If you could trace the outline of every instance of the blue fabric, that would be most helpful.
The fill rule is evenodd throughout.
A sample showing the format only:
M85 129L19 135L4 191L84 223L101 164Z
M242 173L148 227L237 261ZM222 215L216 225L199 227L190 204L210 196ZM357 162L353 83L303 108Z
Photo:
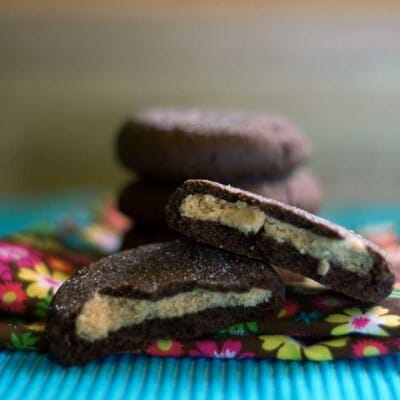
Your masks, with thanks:
M203 359L179 359L124 355L115 357L110 357L100 362L93 362L81 367L64 368L54 363L46 356L33 353L15 353L1 352L0 357L0 399L14 400L39 400L100 399L115 400L138 399L144 400L151 399L222 399L227 400L246 399L303 399L334 400L338 399L355 400L398 399L400 387L400 356L390 356L359 360L317 363L309 362L298 362L238 360L227 361Z
M72 220L79 225L86 225L90 220L90 213L87 211L99 205L99 200L104 194L94 191L83 191L81 192L76 192L73 196L55 195L44 197L40 197L27 201L19 199L0 199L0 236L6 235L31 228L42 227L61 223L67 220Z

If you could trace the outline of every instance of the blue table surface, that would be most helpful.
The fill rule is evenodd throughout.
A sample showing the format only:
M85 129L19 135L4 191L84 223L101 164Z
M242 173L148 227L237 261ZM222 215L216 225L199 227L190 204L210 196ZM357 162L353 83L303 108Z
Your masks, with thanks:
M125 355L113 356L101 361L95 361L80 367L65 368L56 364L46 356L33 353L1 351L0 356L0 400L5 399L43 400L52 399L64 400L77 399L157 399L284 399L399 399L400 395L400 355L354 360L342 360L331 362L288 362L272 360L238 360L180 359ZM40 224L57 222L66 218L73 218L83 224L87 221L86 208L93 204L95 196L91 192L70 196L55 196L28 202L0 201L0 234L3 235ZM354 205L329 207L321 214L352 229L369 224L392 222L400 227L400 205Z

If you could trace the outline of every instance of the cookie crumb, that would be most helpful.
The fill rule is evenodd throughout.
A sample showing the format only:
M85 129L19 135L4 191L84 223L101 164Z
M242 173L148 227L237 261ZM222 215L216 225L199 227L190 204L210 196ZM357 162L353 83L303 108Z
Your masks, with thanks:
M319 262L317 271L319 275L324 276L328 273L330 269L330 265L328 261L324 259L323 259Z

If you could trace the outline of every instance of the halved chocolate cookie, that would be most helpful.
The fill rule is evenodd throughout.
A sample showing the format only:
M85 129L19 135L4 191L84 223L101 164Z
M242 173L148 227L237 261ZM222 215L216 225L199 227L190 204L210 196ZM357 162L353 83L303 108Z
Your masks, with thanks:
M73 277L64 283L55 296L50 307L47 328L50 350L54 358L65 365L77 364L113 353L134 352L143 349L155 338L172 338L181 339L199 337L236 323L271 315L278 311L284 294L283 285L274 270L261 261L253 260L204 245L179 241L144 246L107 257L81 270Z
M393 287L394 277L389 268L389 261L378 247L354 233L302 210L228 186L205 180L188 180L171 197L166 207L167 221L171 228L199 241L256 259L261 259L273 265L287 269L313 279L329 287L356 299L367 302L376 302L388 296Z
M117 146L118 157L125 166L137 172L143 178L156 181L179 182L189 178L207 178L227 182L250 179L276 177L289 172L308 159L310 152L310 143L296 127L285 118L264 113L193 108L160 108L145 110L134 115L122 128L118 137Z

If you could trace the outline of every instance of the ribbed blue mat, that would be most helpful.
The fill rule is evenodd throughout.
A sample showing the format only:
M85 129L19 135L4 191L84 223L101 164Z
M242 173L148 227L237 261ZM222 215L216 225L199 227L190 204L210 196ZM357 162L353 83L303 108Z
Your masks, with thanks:
M101 399L109 400L192 399L228 399L280 399L355 400L400 399L400 354L376 358L318 363L310 362L288 362L268 360L238 360L176 359L126 355L110 357L100 362L93 362L81 367L64 368L52 362L47 356L31 353L2 351L0 355L0 400L62 400ZM355 206L328 208L324 215L352 229L371 223L395 222L400 227L400 206ZM38 223L44 215L47 221L59 217L56 209L48 211L48 203L36 203L31 210L27 206L13 208L15 219L7 204L0 203L1 234L27 226L28 221ZM58 198L59 209L65 216L66 208ZM80 210L87 199L81 198L77 204ZM68 200L68 209L74 210L73 202Z
M63 368L50 361L47 356L20 352L15 353L3 352L0 355L0 399L9 400L38 400L101 399L114 400L139 399L143 400L160 399L196 399L200 400L219 399L239 400L248 399L316 399L320 400L353 399L371 400L382 399L399 399L400 389L400 356L388 356L359 360L316 363L312 362L298 362L238 360L176 359L126 355L108 358L101 362L93 362L81 367Z

